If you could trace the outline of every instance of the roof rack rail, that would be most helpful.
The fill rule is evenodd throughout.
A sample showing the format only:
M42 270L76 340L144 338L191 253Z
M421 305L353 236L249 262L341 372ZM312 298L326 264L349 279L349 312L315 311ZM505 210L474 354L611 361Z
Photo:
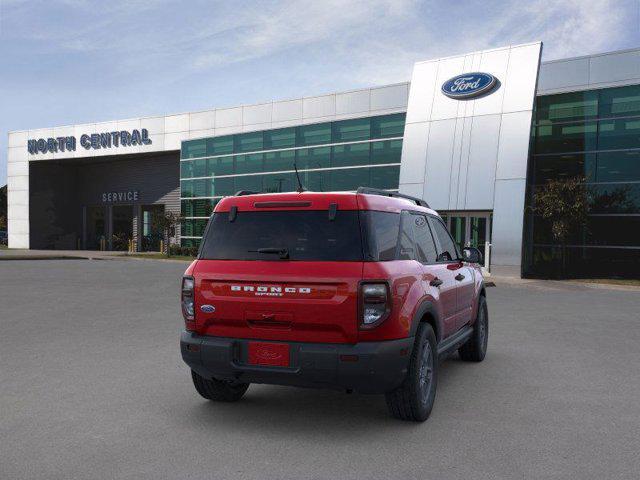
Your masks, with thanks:
M259 192L249 190L239 190L233 195L236 196L242 196L258 194L261 192Z
M418 205L423 207L430 208L426 201L422 199L415 197L403 194L396 192L387 191L385 190L367 187L359 187L355 193L362 194L368 194L385 196L406 199L414 202Z

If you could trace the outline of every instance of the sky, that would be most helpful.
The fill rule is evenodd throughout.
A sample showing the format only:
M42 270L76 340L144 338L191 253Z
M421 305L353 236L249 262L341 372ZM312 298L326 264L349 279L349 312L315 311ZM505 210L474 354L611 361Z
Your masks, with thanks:
M530 41L543 40L543 61L640 46L640 0L506 0L502 1L326 0L224 0L118 0L100 1L78 0L0 0L0 186L6 183L7 135L8 131L176 113L299 97L410 80L413 62Z

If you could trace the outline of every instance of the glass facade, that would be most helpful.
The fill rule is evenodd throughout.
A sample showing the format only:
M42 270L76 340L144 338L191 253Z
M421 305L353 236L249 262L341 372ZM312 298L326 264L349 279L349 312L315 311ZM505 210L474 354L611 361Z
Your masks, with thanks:
M280 192L295 191L297 184L293 165L296 164L305 188L312 191L351 191L361 186L392 190L398 190L401 153L405 121L405 113L314 124L186 141L182 143L180 178L183 222L181 232L183 246L197 246L212 211L219 199L242 190L262 192Z
M628 86L537 97L528 170L527 205L525 217L523 272L525 276L553 277L558 275L560 267L563 263L569 276L594 277L638 277L640 269L640 154L640 85ZM564 247L554 241L550 223L535 213L535 193L551 179L584 178L588 201L588 214L586 224L572 230Z

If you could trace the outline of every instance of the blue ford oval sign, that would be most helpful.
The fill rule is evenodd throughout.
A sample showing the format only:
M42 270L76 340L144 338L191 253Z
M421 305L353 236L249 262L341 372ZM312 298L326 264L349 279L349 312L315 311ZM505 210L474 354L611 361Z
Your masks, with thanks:
M211 305L205 304L200 307L201 311L205 313L211 313L215 312L215 307Z
M456 76L446 81L441 88L443 94L451 98L458 99L464 99L478 96L488 92L493 89L498 80L491 74L479 72L474 72Z

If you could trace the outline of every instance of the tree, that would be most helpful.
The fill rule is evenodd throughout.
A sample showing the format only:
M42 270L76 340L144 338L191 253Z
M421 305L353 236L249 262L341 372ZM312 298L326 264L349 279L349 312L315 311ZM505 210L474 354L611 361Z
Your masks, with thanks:
M170 239L175 236L175 231L177 227L184 218L180 215L170 211L166 211L162 212L155 212L152 217L152 223L157 230L162 233L162 236L164 240L164 248L163 252L170 256Z
M552 236L555 242L561 245L561 276L566 278L566 245L571 233L585 226L590 204L588 191L584 176L564 179L550 180L536 191L534 195L534 212L550 223Z
M596 212L605 212L614 211L617 213L635 213L635 203L633 200L633 194L632 189L628 186L619 186L610 191L608 189L601 193L594 192L593 199L591 206L592 210Z

